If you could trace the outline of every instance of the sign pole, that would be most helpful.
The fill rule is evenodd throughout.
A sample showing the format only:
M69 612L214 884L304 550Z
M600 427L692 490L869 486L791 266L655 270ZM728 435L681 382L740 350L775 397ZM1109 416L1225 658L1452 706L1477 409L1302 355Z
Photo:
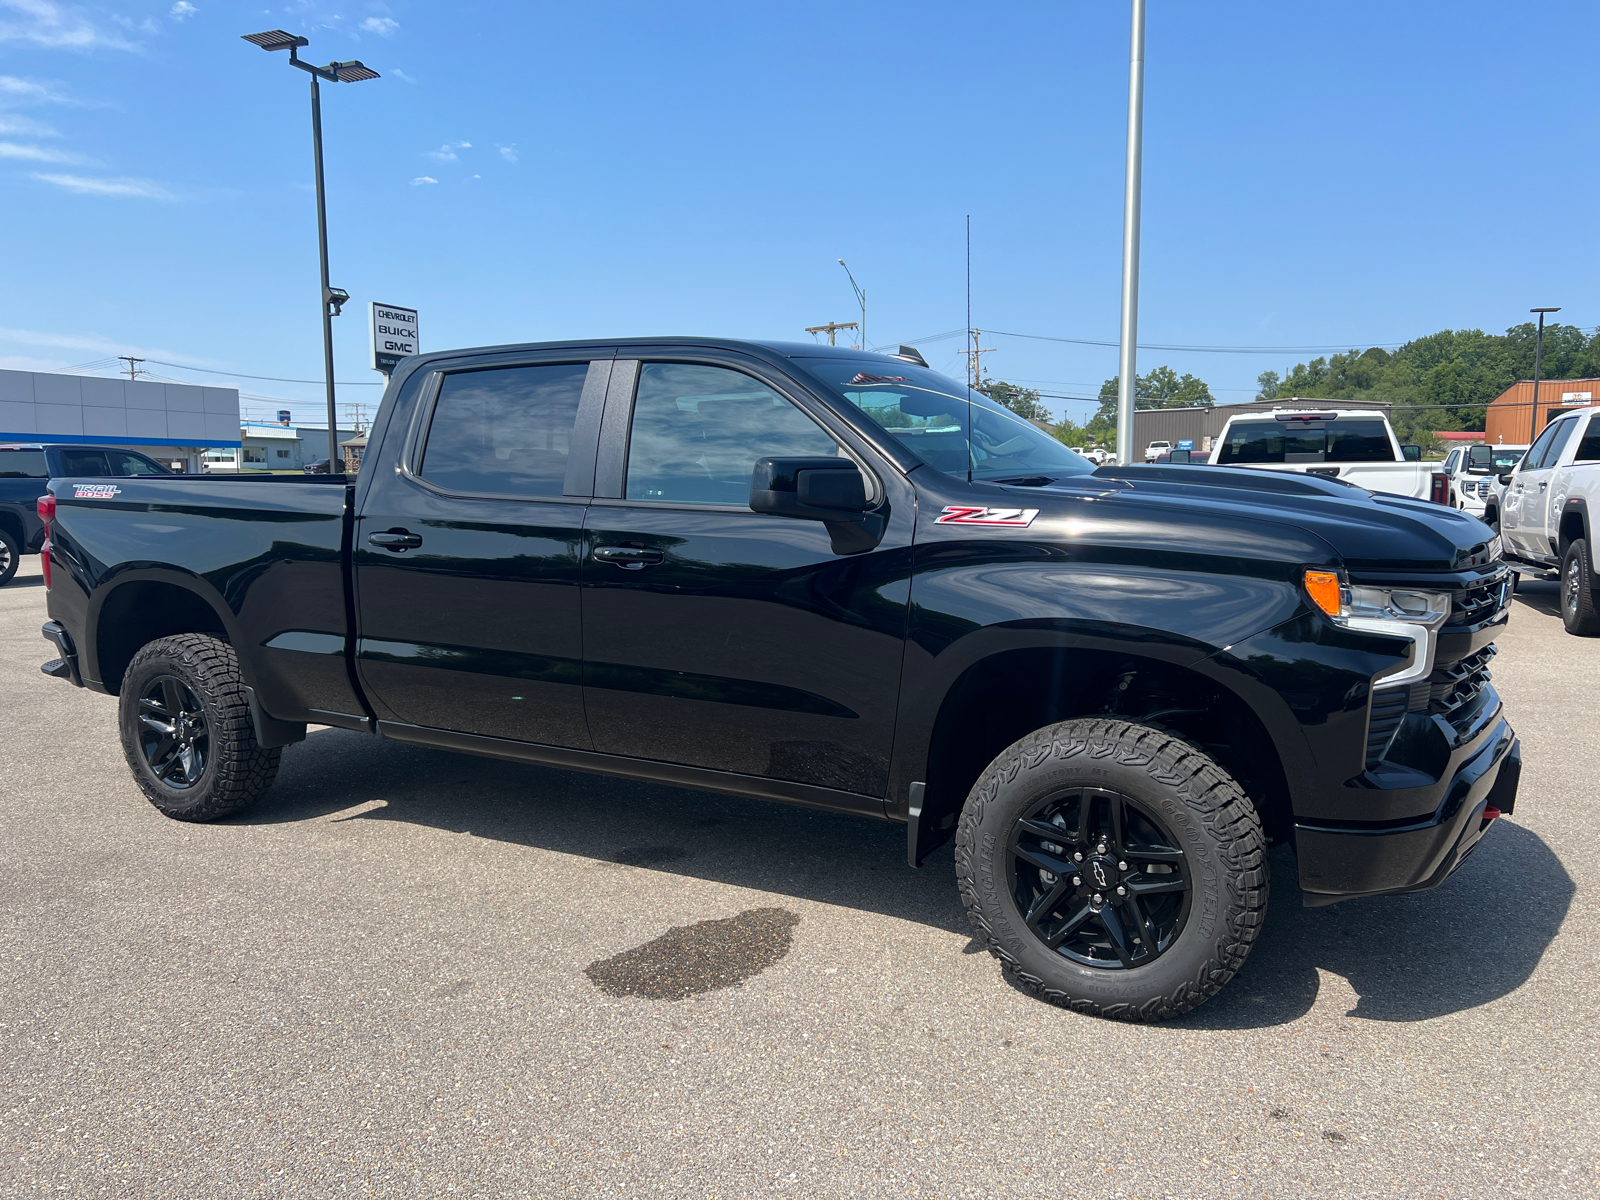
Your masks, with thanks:
M1118 402L1116 430L1116 449L1119 462L1125 466L1133 461L1133 416L1136 398L1136 345L1138 306L1142 140L1142 116L1144 81L1145 0L1132 0L1132 17L1126 161L1124 228Z

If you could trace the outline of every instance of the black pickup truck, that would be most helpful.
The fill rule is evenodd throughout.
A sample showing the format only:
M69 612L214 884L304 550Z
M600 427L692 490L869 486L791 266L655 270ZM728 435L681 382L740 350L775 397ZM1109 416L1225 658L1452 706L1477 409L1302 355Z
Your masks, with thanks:
M168 469L144 455L117 447L68 444L28 444L0 443L0 587L13 579L23 553L37 553L44 539L44 525L37 513L37 502L51 477L123 476L171 473Z
M120 697L120 734L133 775L157 809L197 822L232 814L271 785L283 750L315 722L420 745L798 803L905 824L911 866L954 836L958 888L980 934L1021 987L1079 1010L1138 1021L1174 1016L1215 994L1241 966L1266 914L1269 844L1290 843L1307 903L1422 890L1442 883L1515 800L1521 754L1487 671L1510 595L1497 537L1461 512L1308 476L1181 465L1098 468L992 401L929 370L913 349L891 356L826 347L677 338L494 347L408 358L391 379L358 478L180 477L50 482L48 674Z

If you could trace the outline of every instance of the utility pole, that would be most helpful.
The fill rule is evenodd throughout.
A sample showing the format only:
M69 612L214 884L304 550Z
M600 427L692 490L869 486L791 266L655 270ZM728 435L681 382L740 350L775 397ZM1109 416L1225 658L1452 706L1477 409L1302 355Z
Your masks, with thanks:
M1144 65L1145 0L1132 0L1132 15L1126 163L1123 259L1116 451L1119 463L1125 466L1133 461L1133 419L1136 383L1136 349L1138 300Z
M139 375L149 374L150 373L138 368L137 364L142 363L146 359L129 355L131 356L118 356L119 360L124 361L128 363L127 371L130 381L136 381Z
M858 322L831 322L813 327L806 327L805 332L814 335L825 331L828 335L829 345L832 346L836 344L836 331L846 329L859 329Z
M975 390L979 389L981 382L981 365L979 357L982 353L994 352L998 347L981 348L979 342L982 330L970 329L969 333L972 340L972 349L961 352L970 358L969 374L970 378L969 385Z

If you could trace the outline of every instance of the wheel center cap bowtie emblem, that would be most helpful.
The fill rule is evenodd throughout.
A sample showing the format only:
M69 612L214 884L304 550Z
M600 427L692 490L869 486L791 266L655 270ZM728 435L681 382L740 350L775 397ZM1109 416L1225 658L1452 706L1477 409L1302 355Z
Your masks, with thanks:
M1110 885L1111 877L1106 866L1101 860L1091 860L1090 870L1098 886L1104 889Z

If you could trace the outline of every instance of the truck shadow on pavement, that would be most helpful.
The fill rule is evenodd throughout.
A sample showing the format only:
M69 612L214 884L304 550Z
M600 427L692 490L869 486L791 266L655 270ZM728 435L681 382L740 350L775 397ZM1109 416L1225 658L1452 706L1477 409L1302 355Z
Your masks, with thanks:
M968 937L972 932L957 896L949 844L915 872L906 867L904 826L768 802L474 757L394 743L336 730L321 730L286 753L278 782L255 807L227 822L244 826L320 820L378 800L381 805L334 819L399 822L873 912ZM1272 907L1263 932L1241 973L1214 999L1172 1024L1198 1029L1239 1029L1283 1025L1309 1012L1318 997L1321 970L1345 978L1358 999L1347 1015L1385 1021L1417 1021L1471 1009L1511 993L1529 978L1561 926L1576 888L1554 853L1533 833L1504 818L1456 875L1433 893L1355 900L1314 910L1301 906L1293 854L1283 846L1272 852Z
M1557 618L1561 618L1560 599L1560 584L1556 581L1520 581L1514 601L1544 615Z

